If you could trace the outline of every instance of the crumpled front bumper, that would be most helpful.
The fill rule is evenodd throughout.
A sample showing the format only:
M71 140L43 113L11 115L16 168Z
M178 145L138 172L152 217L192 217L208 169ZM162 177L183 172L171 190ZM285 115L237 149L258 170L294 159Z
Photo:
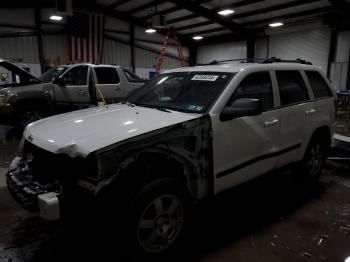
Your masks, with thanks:
M6 175L6 180L8 189L11 194L16 201L24 208L30 211L40 211L40 213L45 212L44 207L45 209L45 203L40 203L40 210L39 207L39 199L41 202L47 198L37 198L41 195L44 196L49 193L52 198L53 195L58 196L57 190L53 184L49 184L43 185L33 179L29 165L31 164L20 157L15 157L11 163L8 171ZM57 201L57 209L58 207L58 203Z

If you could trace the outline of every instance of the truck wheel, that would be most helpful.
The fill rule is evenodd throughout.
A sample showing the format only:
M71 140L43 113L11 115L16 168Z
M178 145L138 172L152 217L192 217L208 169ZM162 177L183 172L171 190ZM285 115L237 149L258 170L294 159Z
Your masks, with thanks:
M16 132L17 136L21 137L23 132L27 125L31 123L39 120L45 117L45 115L44 111L39 108L38 108L34 106L30 107L26 107L22 109L17 113L15 127Z
M133 222L132 226L134 234L134 239L132 242L136 245L137 253L143 255L160 256L173 250L179 243L184 233L184 228L189 215L188 206L190 202L186 189L177 180L170 178L162 178L150 183L141 189L132 202L131 207Z
M308 180L312 182L317 181L322 173L325 163L328 146L321 137L316 136L312 138L307 148L303 159L299 168L298 173Z

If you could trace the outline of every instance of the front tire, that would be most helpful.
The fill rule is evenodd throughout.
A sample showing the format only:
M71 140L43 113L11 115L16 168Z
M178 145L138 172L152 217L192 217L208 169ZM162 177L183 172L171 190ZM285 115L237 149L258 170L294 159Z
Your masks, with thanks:
M162 178L154 181L143 187L133 200L131 206L133 221L131 232L134 232L133 243L140 255L158 257L171 252L175 247L179 245L183 236L185 227L189 214L189 198L185 188L180 182L175 179L169 178Z

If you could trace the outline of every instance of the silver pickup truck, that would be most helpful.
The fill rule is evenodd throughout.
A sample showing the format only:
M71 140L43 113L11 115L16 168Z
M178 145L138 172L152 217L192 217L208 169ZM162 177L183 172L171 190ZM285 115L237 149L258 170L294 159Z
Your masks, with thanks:
M52 68L37 78L26 71L7 61L0 59L0 66L7 76L7 79L1 79L0 86L0 124L13 125L20 135L28 123L35 121L54 114L75 110L97 104L101 100L107 103L113 103L122 100L131 92L144 84L143 80L125 68L119 66L109 65L82 64L64 65Z

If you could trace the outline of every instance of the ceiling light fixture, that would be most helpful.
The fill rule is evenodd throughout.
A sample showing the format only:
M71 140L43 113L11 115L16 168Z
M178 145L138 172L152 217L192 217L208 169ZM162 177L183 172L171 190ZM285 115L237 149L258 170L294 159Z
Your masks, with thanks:
M154 33L157 31L153 28L148 28L150 29L146 29L145 32L148 33Z
M203 38L203 36L198 35L196 36L191 37L194 38L192 39L199 41L197 40L202 40Z
M269 26L272 27L279 27L284 25L284 24L280 22L276 22L274 23L270 23Z
M63 19L63 17L58 15L51 15L49 18L50 20L59 21Z
M226 16L234 13L236 11L229 9L224 9L220 11L218 11L218 15L219 14L223 16Z

